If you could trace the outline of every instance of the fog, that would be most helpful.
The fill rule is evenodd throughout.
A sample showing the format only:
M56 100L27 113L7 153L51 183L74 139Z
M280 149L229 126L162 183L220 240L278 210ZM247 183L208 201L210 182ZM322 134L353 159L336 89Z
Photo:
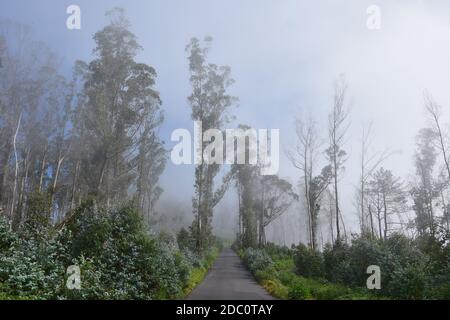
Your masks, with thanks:
M333 104L333 82L343 73L349 85L348 98L351 122L344 147L348 154L345 172L340 181L342 210L348 231L357 231L359 227L354 200L355 189L359 178L359 158L362 127L373 122L373 152L389 149L396 153L382 164L408 182L413 171L414 138L419 129L427 125L423 105L423 94L426 89L444 108L444 122L450 122L450 62L450 3L446 1L376 1L381 10L381 29L369 30L366 25L368 17L366 10L373 1L350 0L346 1L253 0L249 1L166 0L104 1L19 1L0 3L0 19L8 19L30 25L34 34L62 58L62 66L69 77L75 59L88 59L94 45L91 35L105 24L104 12L116 6L125 8L132 25L131 30L136 34L143 49L137 59L154 67L158 74L156 86L161 96L165 118L160 134L169 150L176 143L169 140L171 132L178 128L194 130L186 97L190 94L186 45L191 37L212 36L214 40L210 54L211 62L230 66L235 82L230 92L240 99L232 113L238 120L226 125L231 129L242 123L257 128L280 129L280 176L295 185L299 182L300 172L292 166L283 151L295 143L294 120L296 116L310 116L316 120L323 140L327 139L327 116ZM161 187L165 190L156 206L167 228L188 226L193 219L192 208L194 165L173 165L170 160L161 178ZM301 203L297 203L269 227L268 240L287 245L307 240L304 211ZM237 204L235 191L231 188L215 210L213 222L215 235L231 238L237 231ZM69 4L78 4L82 11L82 30L68 30L65 25L66 9ZM223 172L230 168L224 165Z

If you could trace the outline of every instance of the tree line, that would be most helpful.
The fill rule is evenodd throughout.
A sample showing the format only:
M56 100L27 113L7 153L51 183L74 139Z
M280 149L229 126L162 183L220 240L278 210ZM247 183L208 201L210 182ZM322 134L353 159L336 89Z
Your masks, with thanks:
M61 75L57 58L44 44L32 40L30 29L18 24L2 21L0 28L0 210L7 219L12 230L19 230L32 218L39 217L57 225L63 225L77 207L89 200L102 207L110 208L129 199L149 222L156 218L155 204L162 192L158 182L167 162L167 150L157 131L164 120L162 99L156 88L157 72L152 66L135 61L141 48L122 9L108 11L109 24L93 35L95 44L92 61L76 61L71 79ZM333 102L329 112L327 136L322 137L315 119L304 117L296 119L296 145L287 152L287 157L298 171L298 187L277 176L261 176L257 166L250 164L235 164L222 176L220 164L196 164L192 204L194 220L190 228L197 253L206 250L213 241L212 220L215 207L232 186L236 192L238 203L238 241L244 246L252 247L266 244L265 229L297 200L302 204L300 215L306 213L309 247L319 249L320 218L324 216L331 242L349 238L342 209L340 185L348 156L345 150L350 111L347 106L348 84L342 75L335 83ZM408 184L382 165L394 153L387 149L379 153L371 151L372 125L364 126L361 139L360 172L356 201L361 233L373 239L386 239L391 232L398 230L433 235L440 228L449 229L450 217L448 199L450 172L446 124L442 122L442 109L430 94L425 94L425 109L429 117L429 126L420 130L416 138L415 177ZM191 94L187 98L193 120L202 122L202 134L212 128L221 129L234 118L232 110L238 99L227 92L234 82L230 67L210 63L208 54L213 40L207 36L203 42L193 37L186 47ZM202 140L201 155L209 142ZM407 213L412 211L416 215L412 221ZM239 128L249 128L244 123Z
M0 100L0 208L9 221L13 230L18 230L26 222L35 203L40 203L40 212L35 212L56 224L63 223L72 210L88 199L94 199L98 205L110 207L125 200L131 196L137 208L150 219L155 214L155 203L162 191L158 184L158 180L165 167L167 155L163 142L158 135L158 129L164 119L159 92L155 89L156 71L151 66L135 61L136 55L141 48L137 42L135 35L128 30L129 24L122 10L117 9L108 13L111 23L94 35L95 46L92 61L77 61L73 69L73 77L69 80L58 72L58 61L53 53L41 43L34 41L28 28L11 22L2 22L0 38L1 73Z

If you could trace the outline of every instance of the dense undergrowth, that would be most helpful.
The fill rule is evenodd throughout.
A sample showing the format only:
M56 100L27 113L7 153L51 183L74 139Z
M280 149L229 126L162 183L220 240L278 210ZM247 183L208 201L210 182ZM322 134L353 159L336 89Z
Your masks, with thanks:
M12 232L4 219L0 218L0 299L170 299L183 298L200 282L219 251L218 244L200 256L194 253L189 241L190 233L184 230L184 239L178 238L180 242L168 233L150 234L140 214L130 205L111 210L101 210L90 204L86 204L76 210L64 225L53 226L44 218L32 215L19 232ZM68 289L66 285L68 277L67 270L69 265L78 265L81 272L81 289Z
M450 248L448 235L444 234L433 237L425 237L412 240L402 235L394 234L385 241L378 241L367 239L362 237L356 238L349 244L338 242L333 245L327 245L322 252L312 250L304 245L294 246L290 248L269 244L263 248L236 249L256 278L266 289L273 296L283 299L439 299L450 299ZM370 290L366 289L366 281L369 276L366 269L370 265L379 265L381 272L381 289Z

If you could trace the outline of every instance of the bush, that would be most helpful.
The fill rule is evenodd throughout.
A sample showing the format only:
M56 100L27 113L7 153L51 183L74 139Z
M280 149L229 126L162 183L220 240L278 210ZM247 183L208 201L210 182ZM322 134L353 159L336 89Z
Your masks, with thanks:
M263 280L262 283L263 287L265 288L268 293L275 297L283 299L288 299L289 297L289 290L286 286L281 283L276 279L272 279L268 280Z
M351 282L353 276L352 271L350 265L350 251L349 246L345 243L341 241L337 241L332 245L327 244L324 249L323 254L325 271L325 275L328 280L332 282L349 283Z
M271 258L264 250L260 249L257 249L249 248L245 250L243 259L254 275L258 271L260 271L265 269L269 269L273 267L273 262Z
M298 300L303 300L311 298L311 294L309 289L305 284L300 278L299 278L294 281L294 282L290 284L289 289L289 294L288 292L289 299Z
M425 290L427 279L427 275L425 271L424 266L416 264L414 265L409 265L402 267L394 271L388 290L389 295L395 298L404 299L421 299L425 298Z
M10 228L8 223L4 217L0 215L0 254L9 250L9 249L12 245L17 239L16 234L10 231Z
M297 273L306 277L321 278L325 276L325 271L323 258L321 253L317 251L311 249L302 244L301 244L295 249L294 260L295 264Z
M98 209L91 203L86 203L78 209L59 229L30 221L20 234L10 232L5 221L0 219L0 296L19 298L28 298L33 297L57 299L161 299L182 297L184 288L190 280L192 265L191 260L197 259L178 250L174 237L168 234L160 234L156 237L151 236L146 230L142 217L133 207L126 205L109 211ZM81 290L68 290L65 283L67 266L78 265L81 271ZM213 258L208 256L205 265Z
M184 228L182 228L177 234L177 243L180 250L185 251L189 250L190 251L194 251L194 244L195 246L194 240L190 232Z
M349 293L349 289L341 285L335 284L320 284L322 285L317 285L313 287L312 292L313 295L316 299L321 300L332 300L337 299L344 296Z

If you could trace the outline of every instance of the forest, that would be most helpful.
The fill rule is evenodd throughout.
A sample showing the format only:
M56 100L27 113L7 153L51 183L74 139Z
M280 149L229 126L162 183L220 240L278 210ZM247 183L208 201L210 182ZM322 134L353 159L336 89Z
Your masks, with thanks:
M166 230L157 224L165 213L156 207L163 191L159 179L167 167L171 151L161 137L160 129L165 120L164 105L158 89L158 69L137 60L142 49L123 8L107 11L108 23L91 37L95 46L89 61L75 61L71 76L65 76L59 68L57 56L43 43L34 39L29 27L10 21L0 21L0 299L183 299L201 282L223 248L231 245L257 280L272 296L283 299L450 299L450 137L444 115L447 110L428 92L424 92L423 109L427 126L418 129L415 140L412 177L406 180L387 167L385 162L396 154L390 148L376 152L372 145L375 133L370 123L362 129L358 154L358 184L355 189L354 206L358 216L358 233L350 229L347 220L350 213L342 205L342 180L350 154L346 148L350 125L349 84L344 75L337 75L325 128L312 117L295 117L295 143L282 151L296 170L296 176L262 175L260 166L250 163L225 165L207 162L193 165L191 223L177 230ZM191 90L184 107L189 108L192 121L202 121L202 134L209 129L219 129L225 138L225 129L231 126L244 130L252 128L236 119L234 112L239 100L230 89L235 83L231 67L211 63L209 55L214 39L207 37L190 39L185 48L188 69L184 70ZM269 237L266 231L282 216L293 208L307 222L296 232L305 236L307 242L282 245ZM225 240L214 235L213 220L217 206L231 192L237 209L236 236ZM372 265L379 266L382 277L380 290L366 288L367 268ZM81 287L71 288L68 266L77 266L81 272ZM208 148L208 141L202 141L201 154ZM245 154L254 152L248 142Z

